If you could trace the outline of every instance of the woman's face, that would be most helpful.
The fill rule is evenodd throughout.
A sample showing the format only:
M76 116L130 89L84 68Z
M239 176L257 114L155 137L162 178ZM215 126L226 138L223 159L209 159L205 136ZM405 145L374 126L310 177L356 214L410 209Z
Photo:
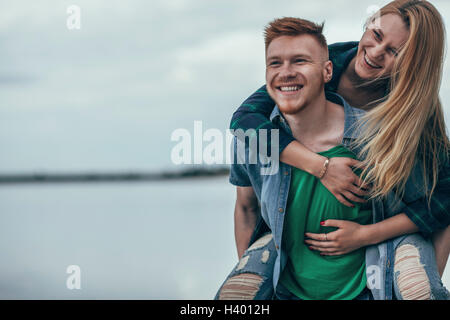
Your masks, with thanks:
M360 78L369 80L382 76L389 75L392 70L396 57L403 46L406 42L409 36L409 31L400 16L393 14L387 14L377 18L369 24L360 41L356 58L355 67L355 72Z

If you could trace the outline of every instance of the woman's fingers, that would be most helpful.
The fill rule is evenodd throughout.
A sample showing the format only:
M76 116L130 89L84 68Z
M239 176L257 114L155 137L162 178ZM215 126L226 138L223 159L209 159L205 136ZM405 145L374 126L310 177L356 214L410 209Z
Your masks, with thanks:
M305 233L305 237L306 237L313 240L320 241L325 241L326 239L331 240L328 235L329 234L321 233Z
M348 207L352 207L353 209L354 205L352 203L347 200L340 194L334 194L334 195L339 202L344 205Z
M357 187L365 190L369 190L370 186L368 184L364 183L364 181L359 177L355 175L356 177L354 181L354 183Z
M340 251L337 251L333 252L321 252L320 254L324 256L334 256L346 254L346 252Z
M352 173L351 177L353 181L354 184L358 187L364 189L368 189L369 187L361 178L352 171ZM348 163L350 167L352 167L362 169L364 168L363 163L355 159L352 159L350 158ZM352 192L354 191L350 190L348 191L352 191Z
M338 250L334 248L324 248L313 246L309 246L309 249L312 250L319 251L321 256L334 256L346 254L346 252L344 251Z
M350 185L350 190L347 191L349 191L356 195L361 196L366 196L370 193L369 192L354 185L352 185L351 187Z
M351 158L349 158L349 165L352 167L360 169L364 169L365 167L361 161Z
M311 246L309 246L309 249L322 252L325 253L329 253L329 254L337 252L336 249L332 248L326 248Z
M330 159L329 167L327 172L321 180L322 184L333 194L340 203L348 207L354 207L351 201L358 203L363 203L367 201L363 197L367 195L366 184L353 172L352 168L361 166L361 162L351 158L344 158L336 157Z
M364 203L367 201L363 198L360 198L356 196L352 193L348 191L345 191L343 194L345 197L347 199L354 202L360 203Z
M318 241L307 239L304 242L310 246L312 247L323 248L336 248L336 246L334 242L332 241Z

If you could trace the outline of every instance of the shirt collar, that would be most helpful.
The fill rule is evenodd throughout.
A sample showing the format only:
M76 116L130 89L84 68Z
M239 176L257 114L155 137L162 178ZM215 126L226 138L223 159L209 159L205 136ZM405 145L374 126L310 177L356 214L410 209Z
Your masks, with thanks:
M359 119L364 115L365 111L351 107L346 101L345 99L338 94L330 91L325 91L326 96L327 100L331 101L340 105L344 107L345 119L343 139L355 139L362 133L358 124ZM281 123L289 132L291 131L287 123L277 105L276 104L270 116L270 120L274 123L279 125Z

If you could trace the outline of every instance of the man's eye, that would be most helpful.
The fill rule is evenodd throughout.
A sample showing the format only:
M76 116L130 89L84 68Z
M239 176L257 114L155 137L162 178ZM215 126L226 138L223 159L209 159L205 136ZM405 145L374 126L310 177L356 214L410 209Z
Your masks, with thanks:
M306 61L307 60L301 59L297 59L296 58L295 63L302 63Z
M268 64L271 66L275 66L280 64L280 62L278 61L273 61Z

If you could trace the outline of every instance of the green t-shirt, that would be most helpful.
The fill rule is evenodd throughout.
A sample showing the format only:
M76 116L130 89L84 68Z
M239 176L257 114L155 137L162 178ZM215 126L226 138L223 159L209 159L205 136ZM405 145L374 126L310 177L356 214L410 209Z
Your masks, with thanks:
M282 239L282 246L287 254L288 260L280 278L281 283L292 293L302 299L309 300L348 300L356 298L366 286L365 261L365 249L361 248L345 255L333 256L321 256L319 251L310 250L304 242L304 232L319 233L328 233L337 229L333 227L322 227L319 222L329 219L347 220L362 224L370 224L372 212L358 203L352 208L342 205L322 184L317 178L297 168L293 168ZM354 154L341 144L319 154L330 158L335 157L345 157L356 158Z

